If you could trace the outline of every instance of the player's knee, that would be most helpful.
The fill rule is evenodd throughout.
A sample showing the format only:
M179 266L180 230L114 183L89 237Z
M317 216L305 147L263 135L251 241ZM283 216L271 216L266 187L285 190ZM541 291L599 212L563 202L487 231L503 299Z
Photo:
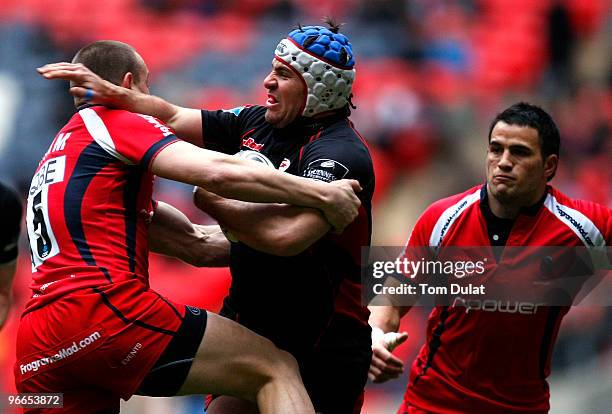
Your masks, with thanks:
M263 390L277 387L280 384L293 384L299 376L298 364L292 355L275 347L270 343L271 346L264 352L251 356L248 363L249 367L247 370L250 374L248 377L246 394L242 397L252 401L256 401L258 395Z
M277 347L272 341L267 338L259 336L259 341L260 339L258 356L262 359L262 362L271 373L280 372L288 372L292 371L297 372L298 366L294 357L289 353Z
M265 383L276 380L283 381L287 379L297 377L299 374L299 370L297 362L291 354L277 348L272 345L269 351L264 354L260 366L262 369L262 383Z

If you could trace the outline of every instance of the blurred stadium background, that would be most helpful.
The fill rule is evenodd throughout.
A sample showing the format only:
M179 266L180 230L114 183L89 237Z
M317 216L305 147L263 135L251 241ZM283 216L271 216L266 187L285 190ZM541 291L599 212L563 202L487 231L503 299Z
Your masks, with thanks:
M608 0L124 0L89 1L53 0L0 0L0 180L13 184L25 195L35 167L57 131L74 112L65 82L44 81L34 69L48 62L67 60L83 45L97 39L117 39L134 45L148 63L152 76L152 92L187 107L226 108L265 101L262 80L268 72L276 43L297 23L314 24L327 14L347 23L344 29L352 41L357 59L353 122L371 144L377 174L374 245L403 245L417 217L430 202L484 181L485 143L489 120L499 111L519 99L542 105L554 115L562 134L561 169L553 182L572 197L585 198L612 207L612 3ZM575 308L563 323L553 362L551 413L609 413L612 406L612 308ZM154 255L151 259L152 286L180 301L218 311L230 281L227 269L194 269L174 260ZM18 316L28 295L30 264L24 239L14 288L16 304L9 323L0 334L0 394L14 391L12 368ZM170 399L132 398L122 413L202 413L201 397ZM383 385L368 384L364 414L393 414L402 397L406 378ZM209 221L191 205L190 187L159 181L156 198L174 203L197 222ZM422 343L427 309L414 309L403 323L411 338L396 351L409 363Z

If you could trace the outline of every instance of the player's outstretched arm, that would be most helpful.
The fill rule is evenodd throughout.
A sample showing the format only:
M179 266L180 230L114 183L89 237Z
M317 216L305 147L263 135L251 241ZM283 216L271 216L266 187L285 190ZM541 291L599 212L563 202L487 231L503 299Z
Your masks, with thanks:
M286 204L272 204L250 203L222 198L199 187L194 194L194 204L217 220L223 228L230 232L233 237L256 250L279 256L291 256L299 254L325 235L332 227L320 211L312 208L298 207Z
M149 245L150 251L178 258L189 264L200 267L220 267L229 265L229 243L217 225L209 226L198 225L193 223L179 210L164 202L158 202L149 229Z
M268 203L284 203L320 209L335 229L342 230L357 217L360 202L354 192L362 190L356 180L341 180L327 183L294 176L261 166L249 161L202 149L185 142L178 141L162 149L152 162L151 169L153 173L162 177L198 186L226 198L232 198L245 201Z
M101 78L82 64L78 63L70 63L62 62L44 65L36 70L46 79L63 79L71 82L70 94L79 98L86 98L87 89L94 95L88 102L102 104L110 107L153 116L163 121L171 127L180 138L195 144L201 144L202 136L201 110L181 107L170 103L159 97L142 93L116 85Z

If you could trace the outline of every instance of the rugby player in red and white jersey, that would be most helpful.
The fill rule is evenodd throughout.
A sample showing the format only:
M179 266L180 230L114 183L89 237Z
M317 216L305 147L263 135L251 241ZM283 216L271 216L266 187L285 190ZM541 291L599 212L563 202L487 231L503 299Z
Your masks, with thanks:
M193 225L181 212L164 203L151 201L154 175L200 186L225 197L260 202L280 202L320 208L333 226L341 230L356 217L359 202L353 191L360 189L356 181L346 180L330 184L294 177L235 158L202 149L178 139L172 130L153 117L91 104L76 98L77 112L56 136L37 168L29 191L26 218L33 268L32 296L21 319L17 342L16 383L19 392L64 392L64 407L53 412L88 413L119 413L119 398L128 399L134 394L157 396L210 393L233 395L256 402L262 413L314 413L313 407L303 386L294 360L269 341L231 321L197 308L175 303L149 288L147 254L151 250L187 259L206 254L206 248L222 241L206 235L204 228ZM115 41L97 41L81 49L74 58L110 82L148 94L148 70L143 60L131 46Z
M547 183L555 174L558 163L560 140L558 129L550 116L539 107L519 102L499 114L491 123L486 161L487 183L436 202L429 207L417 221L409 239L408 248L455 246L497 246L499 252L506 246L564 246L604 251L612 242L612 217L608 208L591 202L571 199ZM550 358L561 321L570 308L557 306L531 308L531 312L517 313L500 312L493 309L466 311L466 306L436 306L428 318L427 339L412 366L406 393L398 413L547 413L549 409L549 390L546 378L550 372ZM371 381L382 382L397 377L402 371L403 362L389 352L406 338L406 333L397 333L400 319L411 308L399 306L371 306L370 324L373 328L373 357L369 374ZM497 256L497 265L502 266L507 258Z

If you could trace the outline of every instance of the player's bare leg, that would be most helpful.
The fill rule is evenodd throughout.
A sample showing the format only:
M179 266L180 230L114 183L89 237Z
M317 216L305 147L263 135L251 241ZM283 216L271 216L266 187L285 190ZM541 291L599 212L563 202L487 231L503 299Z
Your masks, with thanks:
M209 313L206 330L204 336L185 382L179 391L179 395L209 393L223 395L229 395L256 402L261 414L281 413L286 414L314 414L314 409L300 378L297 364L291 355L275 347L272 342L250 331L244 327L228 319Z

